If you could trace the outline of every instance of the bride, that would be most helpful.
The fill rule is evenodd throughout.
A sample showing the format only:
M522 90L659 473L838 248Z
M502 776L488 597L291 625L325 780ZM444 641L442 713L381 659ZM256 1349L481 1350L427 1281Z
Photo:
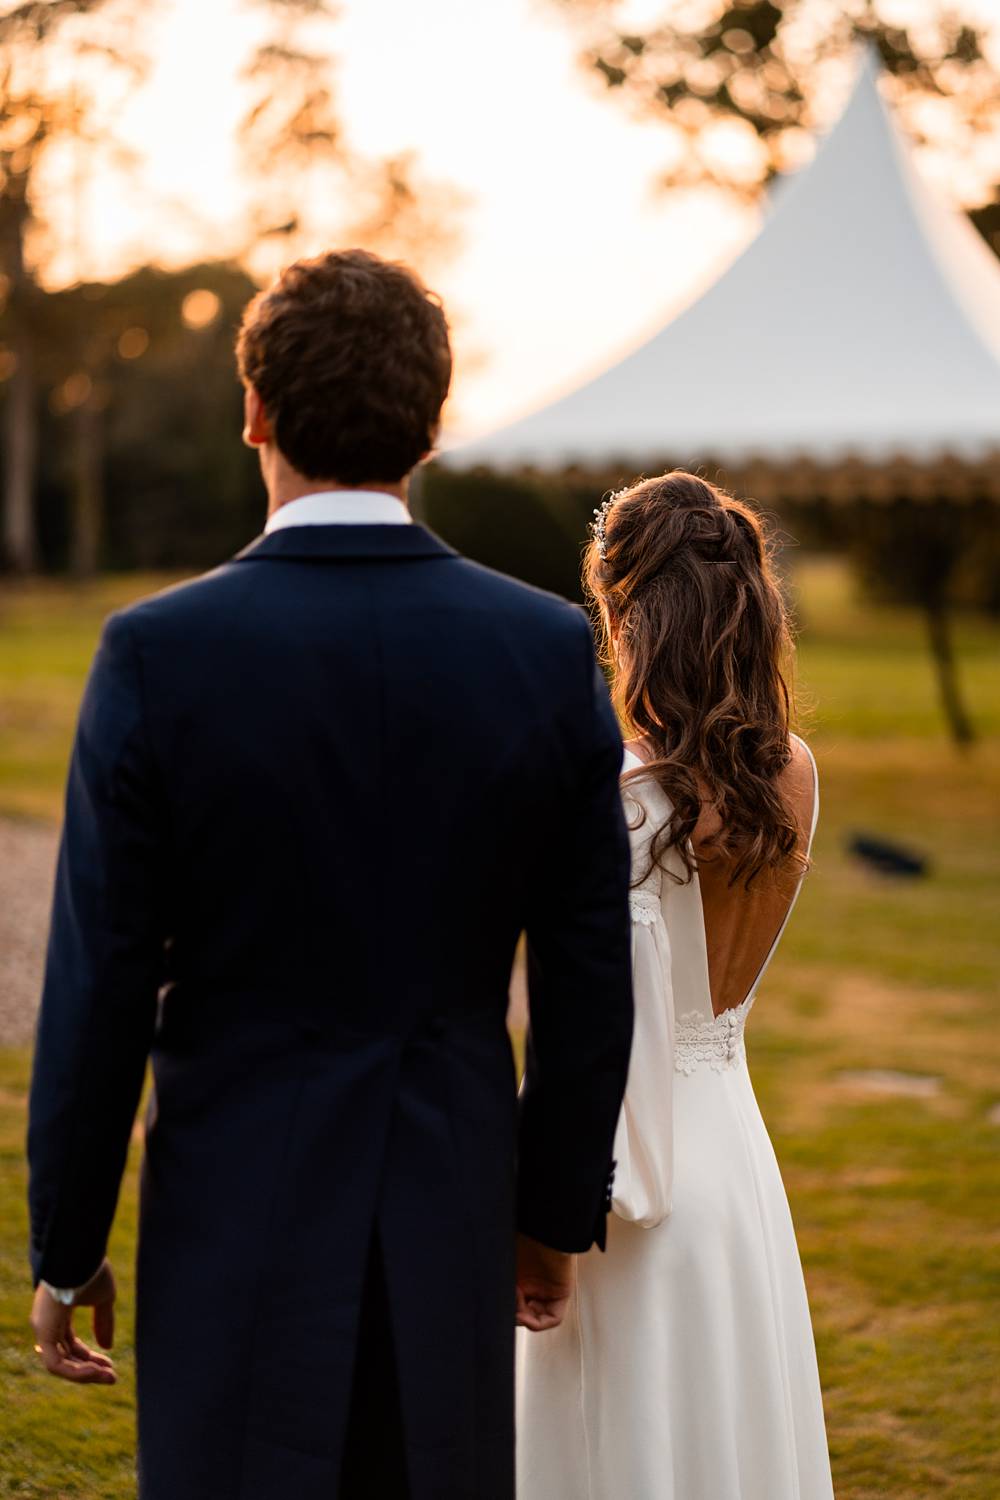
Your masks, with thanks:
M830 1500L833 1495L812 1329L787 1197L747 1071L743 1029L805 873L818 807L815 764L804 742L790 734L785 665L791 650L786 617L759 520L751 510L698 477L676 472L636 484L601 507L586 558L586 582L601 615L620 711L634 738L626 752L622 784L633 849L632 912L636 1029L629 1079L616 1142L617 1173L606 1253L584 1256L564 1323L543 1335L518 1334L518 1494L521 1500Z

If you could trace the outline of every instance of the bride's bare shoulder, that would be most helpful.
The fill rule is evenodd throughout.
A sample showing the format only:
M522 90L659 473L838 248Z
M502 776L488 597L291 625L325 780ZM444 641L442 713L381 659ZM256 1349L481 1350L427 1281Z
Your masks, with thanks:
M791 754L789 761L781 774L781 786L784 796L795 810L798 821L806 828L810 825L816 796L818 791L817 782L818 774L812 753L805 741L793 733L789 738Z
M784 773L791 787L801 784L812 786L816 773L815 758L806 740L792 732L789 736L790 759Z

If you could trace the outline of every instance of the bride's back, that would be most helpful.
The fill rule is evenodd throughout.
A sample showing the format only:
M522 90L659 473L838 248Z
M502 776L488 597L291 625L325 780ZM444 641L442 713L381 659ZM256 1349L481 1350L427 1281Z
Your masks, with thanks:
M817 771L810 751L802 739L788 737L789 761L776 780L794 839L785 858L761 870L749 883L739 875L739 854L727 847L724 824L706 797L689 841L682 847L667 842L658 860L650 856L668 833L675 816L673 803L650 770L650 748L639 740L627 745L623 774L623 791L632 847L633 885L631 900L633 919L645 924L661 919L667 945L652 967L663 972L651 987L667 996L678 1021L678 1062L682 1062L690 1036L682 1035L685 1023L693 1024L696 1044L735 1043L792 911L808 864L819 805Z
M815 766L806 745L790 733L791 703L784 670L793 651L784 604L761 517L750 507L697 476L679 471L641 482L607 501L599 512L586 562L586 583L601 612L619 708L634 738L631 750L638 758L626 778L645 805L650 826L636 844L647 867L635 873L641 883L654 865L661 873L666 915L694 931L701 1006L717 1016L740 1005L752 994L790 912L807 863L817 799Z
M765 870L748 886L733 878L734 858L712 852L712 842L720 833L719 817L711 810L702 811L692 842L696 858L705 933L709 981L713 1011L717 1015L742 1003L753 989L775 947L795 899L805 866L814 823L817 795L815 764L804 741L791 737L791 759L778 778L778 788L797 830L796 849L780 867Z

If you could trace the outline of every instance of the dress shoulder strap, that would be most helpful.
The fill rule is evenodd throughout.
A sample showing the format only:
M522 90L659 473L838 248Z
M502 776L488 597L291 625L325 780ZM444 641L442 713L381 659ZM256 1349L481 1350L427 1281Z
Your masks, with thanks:
M820 807L819 774L816 759L808 743L797 734L789 736L800 746L807 756L812 770L813 780L813 804L807 848L806 853L810 851L818 822Z

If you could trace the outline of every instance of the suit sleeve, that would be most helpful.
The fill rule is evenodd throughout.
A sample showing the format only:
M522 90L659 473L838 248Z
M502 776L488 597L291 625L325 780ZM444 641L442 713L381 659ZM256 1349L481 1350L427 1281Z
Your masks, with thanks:
M84 694L71 763L31 1087L28 1144L30 1174L31 1260L34 1277L61 1286L79 1286L95 1272L105 1253L152 1039L164 943L161 898L164 818L144 728L139 659L127 617L112 617L105 629Z
M537 886L527 924L530 1023L524 1084L520 1102L518 1182L518 1229L552 1248L579 1253L604 1243L606 1216L611 1204L613 1141L627 1075L633 1021L628 894L631 860L619 786L622 751L621 738L602 675L595 664L590 629L583 617L586 683L574 736L576 762L563 807L553 810L545 880Z

